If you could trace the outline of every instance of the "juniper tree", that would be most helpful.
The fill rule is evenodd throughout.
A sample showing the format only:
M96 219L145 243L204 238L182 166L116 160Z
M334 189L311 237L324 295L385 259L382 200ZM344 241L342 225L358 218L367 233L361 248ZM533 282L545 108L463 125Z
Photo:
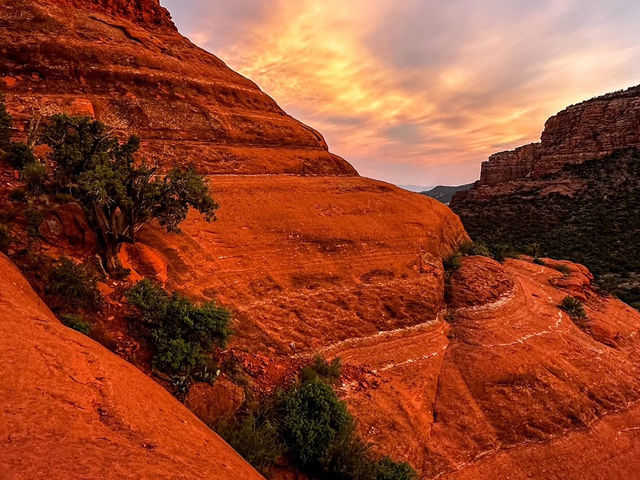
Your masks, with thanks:
M123 243L135 243L136 233L143 224L155 219L170 232L177 232L191 206L202 213L207 221L213 221L218 206L211 197L204 179L193 168L185 169L177 168L161 176L156 167L135 159L141 143L134 135L122 143L105 124L90 118L56 115L49 119L43 130L43 140L52 150L50 158L54 165L53 181L57 188L68 193L82 205L101 246L106 269L111 275L122 269L118 254Z

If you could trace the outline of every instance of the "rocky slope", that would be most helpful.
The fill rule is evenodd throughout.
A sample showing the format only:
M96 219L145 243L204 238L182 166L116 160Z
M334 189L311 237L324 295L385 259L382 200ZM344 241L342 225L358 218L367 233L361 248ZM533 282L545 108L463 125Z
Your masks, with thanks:
M587 271L572 265L575 274L566 278L555 270L513 260L503 266L484 258L468 258L453 280L447 298L443 261L468 237L457 216L438 201L358 176L347 163L329 153L319 134L288 117L253 85L178 35L171 26L120 15L117 6L130 2L91 2L78 9L69 2L20 1L0 4L0 18L8 33L0 39L0 67L12 112L25 116L33 104L44 113L62 111L92 113L126 133L140 133L147 155L166 165L191 161L209 177L213 194L221 206L218 223L210 224L191 212L179 235L169 235L153 224L139 231L140 243L123 249L122 256L135 277L148 276L197 298L217 298L235 311L235 333L230 348L262 391L273 390L287 373L315 354L343 357L345 366L341 391L357 418L364 439L399 460L409 459L425 478L486 478L491 471L499 477L566 478L622 478L638 465L638 416L633 406L638 399L636 333L640 327L638 315L617 301L594 294ZM578 328L556 306L569 293L584 298L594 330L589 334ZM51 217L48 229L67 231L64 216ZM582 460L575 458L589 445L598 445L598 452ZM531 452L545 461L523 460ZM573 469L559 471L571 459ZM616 449L606 446L616 437Z
M155 0L102 0L84 1L58 0L54 2L24 0L0 1L0 23L4 27L0 42L0 75L6 89L7 102L20 120L39 113L44 115L63 110L70 113L96 115L123 133L136 133L144 139L143 150L148 159L165 166L196 163L202 172L251 174L276 173L315 175L356 175L355 171L347 162L328 152L326 143L319 133L288 116L252 82L227 68L222 61L198 48L177 32L167 11Z
M0 253L0 267L3 273L0 283L0 422L0 477L7 480L43 478L54 479L82 478L123 479L258 479L263 478L190 412L162 388L135 368L90 339L62 325L46 307L12 263Z

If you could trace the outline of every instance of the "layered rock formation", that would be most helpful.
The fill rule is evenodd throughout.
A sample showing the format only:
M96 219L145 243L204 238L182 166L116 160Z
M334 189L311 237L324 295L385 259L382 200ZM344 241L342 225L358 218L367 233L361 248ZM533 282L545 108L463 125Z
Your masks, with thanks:
M502 152L491 156L488 161L483 163L479 185L495 185L511 181L537 178L559 171L564 165L580 163L584 161L609 155L619 148L640 146L640 85L627 90L609 94L569 107L548 120L541 138L541 142L528 145L512 151Z
M258 480L262 477L217 436L166 391L131 365L88 338L62 325L52 314L9 260L0 253L0 264L3 274L0 280L0 423L0 477L7 480L44 478L51 479L89 478L96 479L215 479L222 480L237 478Z
M137 134L143 138L143 155L163 166L196 164L203 173L338 175L356 175L355 170L344 160L328 152L327 145L319 133L288 116L252 82L227 68L222 61L195 46L175 30L168 14L156 0L104 0L82 1L60 0L53 2L18 0L1 2L0 17L4 32L0 41L0 71L9 107L18 119L64 111L75 114L95 115L123 134Z
M121 134L140 133L146 155L166 166L192 162L209 177L212 193L221 206L218 223L209 224L192 211L178 235L169 235L153 224L139 231L140 242L122 251L133 277L148 276L195 298L217 298L235 311L235 333L230 348L263 392L275 389L282 377L316 354L342 357L345 371L341 392L358 420L362 437L380 452L411 461L424 478L486 478L491 471L502 477L560 478L560 466L572 461L567 478L622 478L638 466L638 430L618 428L640 419L633 408L638 398L636 333L640 328L640 318L620 302L595 295L588 274L578 266L567 280L558 271L524 262L510 262L503 266L486 259L469 258L451 282L450 305L446 303L443 260L469 238L456 215L438 201L358 176L350 165L329 153L320 135L286 115L252 84L160 22L141 23L141 15L120 15L127 1L89 2L72 9L72 2L16 1L0 6L0 18L8 33L0 39L0 66L12 112L25 119L33 105L44 114L62 111L92 114L117 127ZM586 334L556 307L568 293L584 298L594 331ZM597 443L599 450L584 460L573 458L586 447ZM120 398L113 401L135 411L138 407ZM202 407L202 391L190 399ZM545 461L522 460L529 454ZM207 416L215 410L208 406L201 415ZM616 449L606 447L616 437ZM45 360L56 366L56 356Z

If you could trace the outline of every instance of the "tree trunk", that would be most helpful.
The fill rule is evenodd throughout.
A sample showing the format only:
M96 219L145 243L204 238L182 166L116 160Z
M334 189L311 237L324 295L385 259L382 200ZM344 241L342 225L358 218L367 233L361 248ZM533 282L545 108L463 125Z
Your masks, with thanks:
M105 267L107 272L111 275L119 273L122 269L122 265L118 255L120 247L116 242L112 240L107 238L105 241Z

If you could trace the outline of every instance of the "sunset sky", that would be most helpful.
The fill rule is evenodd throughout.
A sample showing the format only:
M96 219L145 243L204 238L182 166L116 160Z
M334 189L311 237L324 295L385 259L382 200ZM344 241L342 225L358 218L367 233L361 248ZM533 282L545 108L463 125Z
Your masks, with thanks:
M627 0L331 0L162 0L183 34L224 60L230 67L253 80L291 115L323 132L332 151L348 159L362 175L402 184L460 184L478 179L480 163L493 153L538 140L545 120L564 107L590 97L640 83L640 0Z

